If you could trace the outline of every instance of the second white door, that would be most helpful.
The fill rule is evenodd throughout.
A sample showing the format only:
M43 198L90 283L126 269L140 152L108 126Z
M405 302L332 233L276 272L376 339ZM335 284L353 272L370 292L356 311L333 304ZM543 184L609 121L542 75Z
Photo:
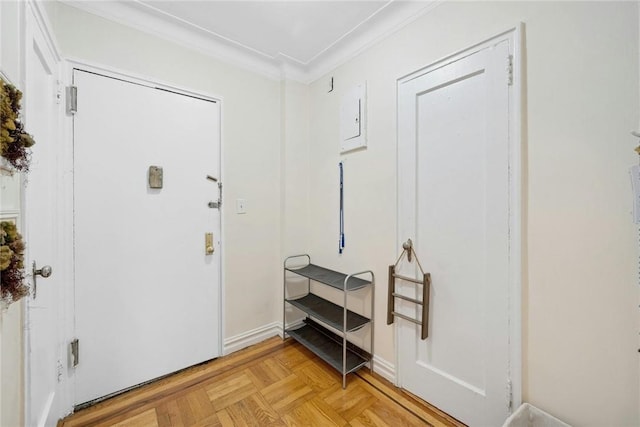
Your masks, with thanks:
M206 176L220 179L220 103L75 69L74 84L78 89L78 110L74 117L75 301L76 331L79 342L79 363L76 369L76 404L81 404L128 388L220 355L220 211L208 205L218 199L218 185ZM162 188L152 188L149 183L149 167L162 167ZM207 254L205 233L213 233L213 254Z
M399 197L398 230L402 240L413 238L417 255L432 278L428 339L422 341L415 325L399 320L399 357L401 385L453 416L470 425L494 426L502 424L509 414L510 360L509 334L510 236L509 55L508 42L502 41L467 54L452 62L439 65L398 82ZM415 285L401 282L401 292L411 296L416 296ZM400 304L400 311L414 318L417 314L412 304ZM415 274L413 266L405 264L405 275Z

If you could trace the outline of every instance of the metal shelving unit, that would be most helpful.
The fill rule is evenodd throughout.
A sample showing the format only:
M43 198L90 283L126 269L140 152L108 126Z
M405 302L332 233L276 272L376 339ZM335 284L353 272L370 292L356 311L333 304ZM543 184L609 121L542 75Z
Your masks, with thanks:
M303 324L286 329L286 303L283 309L283 339L288 335L296 340L341 373L343 378L342 388L346 388L346 375L369 363L370 368L373 372L372 356L373 352L374 273L369 270L347 275L312 264L310 256L306 254L287 257L284 262L283 300L308 315ZM371 286L371 318L347 309L347 299L349 292ZM342 306L329 301L311 292L311 281L326 285L343 292L343 302ZM287 271L307 279L307 294L295 297L287 297ZM367 351L348 341L348 334L362 328L370 324L370 347ZM289 260L307 257L307 265L290 267ZM370 275L370 281L357 276ZM340 333L332 332L327 325Z

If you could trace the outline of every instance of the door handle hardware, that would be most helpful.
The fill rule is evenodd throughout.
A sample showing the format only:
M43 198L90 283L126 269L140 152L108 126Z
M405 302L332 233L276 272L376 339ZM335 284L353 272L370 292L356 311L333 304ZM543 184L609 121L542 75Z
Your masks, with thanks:
M52 273L52 268L48 265L43 266L41 269L37 269L36 261L33 261L32 266L33 289L33 299L36 299L37 293L37 277L38 275L44 278L50 277Z
M208 207L214 209L220 209L222 204L222 183L218 181L218 179L210 175L206 175L206 179L214 182L217 183L218 189L218 200L216 201L211 201L208 203Z
M213 234L214 233L205 233L205 254L207 255L211 255L214 253Z
M70 347L69 347L71 359L71 364L74 368L78 366L79 362L79 340L76 338L70 342Z
M405 251L407 254L407 258L408 262L412 262L413 245L412 241L413 240L409 239L402 245L403 250L403 254Z

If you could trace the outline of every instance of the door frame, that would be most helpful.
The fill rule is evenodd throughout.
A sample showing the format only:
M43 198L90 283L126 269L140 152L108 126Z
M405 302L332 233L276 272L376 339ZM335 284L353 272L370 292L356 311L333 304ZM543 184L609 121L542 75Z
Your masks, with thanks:
M64 232L65 240L62 245L65 259L69 260L70 275L66 285L64 309L68 314L65 320L65 336L68 340L66 346L75 338L75 278L73 273L75 269L74 250L74 207L73 200L74 196L73 175L74 166L73 149L74 140L73 125L73 115L65 112L63 130L62 170L66 171L61 191L64 195ZM75 69L97 74L131 83L172 92L183 95L194 97L219 103L220 127L219 132L220 148L220 182L224 183L225 178L224 145L224 100L221 96L167 82L153 77L139 74L90 61L74 58L65 58L63 65L64 69L62 76L64 88L71 86L73 82L73 73ZM219 275L218 304L218 330L220 356L224 355L224 348L225 314L224 310L225 286L225 229L224 208L226 203L222 203L220 221L220 271ZM69 367L68 381L64 404L66 413L71 414L74 408L76 384L73 368ZM64 94L65 101L68 96Z
M524 143L526 120L523 114L526 110L523 104L524 96L523 67L525 63L524 52L524 23L518 24L494 36L438 60L418 70L397 79L396 96L396 115L398 111L398 99L401 85L428 73L476 53L488 47L504 41L508 43L510 55L512 59L512 70L513 80L509 97L509 231L509 364L512 401L512 411L521 405L522 399L522 367L523 363L522 338L522 288L526 281L526 204L527 186L522 174L526 172L526 153ZM402 388L400 358L400 330L397 321L394 326L396 367L395 378L395 385ZM401 247L408 236L400 236L400 204L396 203L397 214L396 227L396 247ZM396 150L399 150L399 125L400 117L396 116ZM399 156L396 152L397 160L396 175L400 172ZM397 188L398 196L402 189Z

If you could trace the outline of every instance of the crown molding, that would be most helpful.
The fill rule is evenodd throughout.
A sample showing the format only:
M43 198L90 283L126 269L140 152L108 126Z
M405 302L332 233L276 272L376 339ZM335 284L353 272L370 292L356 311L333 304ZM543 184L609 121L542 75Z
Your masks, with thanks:
M310 83L329 73L341 65L356 57L379 42L395 33L417 19L430 12L446 0L431 0L429 1L395 1L385 9L385 13L376 15L367 20L366 25L360 25L320 55L312 60L306 67L304 79L304 83Z
M150 9L146 10L139 8L132 2L61 0L61 3L117 23L155 36L197 51L216 59L265 76L277 80L282 78L281 71L277 62L251 50L236 45L232 42L209 33L192 25L157 15Z
M374 44L387 37L421 16L432 10L444 0L422 1L392 1L382 9L373 14L366 20L309 61L304 63L281 53L272 57L242 44L158 10L146 4L135 1L97 1L59 0L64 4L175 43L221 61L275 80L289 79L306 84L311 83L340 65L355 57Z

